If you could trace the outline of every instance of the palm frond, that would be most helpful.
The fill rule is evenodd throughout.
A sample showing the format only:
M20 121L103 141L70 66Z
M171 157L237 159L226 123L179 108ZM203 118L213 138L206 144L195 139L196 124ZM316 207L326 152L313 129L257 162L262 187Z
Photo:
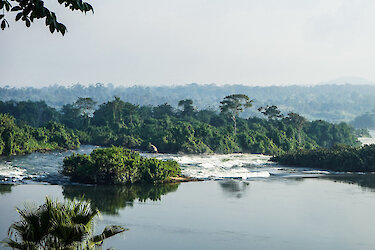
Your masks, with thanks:
M106 226L102 233L94 236L89 240L95 243L100 243L104 240L115 235L129 230L130 229L125 228L121 226L113 225L109 225L111 226Z
M9 247L13 249L28 250L34 250L38 249L37 245L33 242L28 242L26 241L22 242L18 242L13 240L9 238L3 241L0 241L0 243L7 247Z

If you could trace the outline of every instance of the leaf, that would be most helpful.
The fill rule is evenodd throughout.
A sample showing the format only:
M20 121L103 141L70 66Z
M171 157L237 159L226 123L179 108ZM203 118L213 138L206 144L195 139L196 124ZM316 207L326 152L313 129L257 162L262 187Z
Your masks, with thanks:
M30 27L31 23L29 19L26 19L25 22L26 22L26 26L29 27Z
M54 33L55 29L55 27L53 23L49 25L50 32L53 33Z
M0 21L3 17L4 18L5 15L1 14L0 17Z
M1 23L1 29L4 30L6 26L5 20L4 19Z
M98 243L104 240L117 234L121 233L125 231L126 231L130 230L125 228L124 227L115 225L110 225L112 226L106 226L102 233L100 235L96 235L91 238L91 241L95 243Z
M10 10L13 11L18 11L23 9L19 6L15 6Z
M11 7L11 4L7 1L3 1L5 6L6 11L9 11Z
M18 20L22 17L23 13L21 12L17 14L15 20L18 21L20 21Z

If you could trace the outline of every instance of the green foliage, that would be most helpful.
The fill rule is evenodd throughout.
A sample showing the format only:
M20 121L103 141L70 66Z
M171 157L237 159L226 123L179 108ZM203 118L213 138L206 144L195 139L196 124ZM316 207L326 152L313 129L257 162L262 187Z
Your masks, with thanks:
M29 153L38 150L68 149L76 149L80 144L78 137L73 132L66 130L64 126L55 122L49 122L45 127L34 128L28 125L16 126L14 117L4 114L0 114L0 155L8 155Z
M352 147L345 145L335 145L330 148L321 148L310 150L300 150L279 155L270 159L281 164L302 167L306 167L345 172L375 172L375 145L365 145L361 147Z
M195 108L193 106L193 101L190 99L184 99L186 100L181 100L178 102L178 106L181 107L183 107L183 111L181 112L181 116L192 116L194 113Z
M258 110L260 112L271 120L276 119L284 117L283 116L277 106L274 105L270 106L267 105L266 107L259 107Z
M302 115L310 120L325 120L331 122L351 121L357 116L372 110L375 106L375 85L333 84L326 84L314 86L263 86L226 85L220 86L213 84L193 84L170 86L132 86L128 87L97 83L87 86L76 84L69 86L53 85L41 88L34 87L20 88L5 86L0 88L0 100L4 101L13 100L19 101L28 100L34 101L45 100L47 104L53 107L61 107L66 104L74 103L79 96L94 98L99 103L104 103L116 96L130 103L137 104L144 107L156 106L168 102L174 109L182 98L193 100L197 109L218 111L218 107L222 98L230 93L243 93L254 99L253 106L259 107L274 104L284 113L294 112ZM259 112L255 109L247 109L242 113L242 117L259 116Z
M63 174L71 177L72 181L77 181L87 183L112 184L129 184L142 182L147 183L151 183L162 182L166 180L170 177L178 176L180 173L180 168L177 162L171 160L163 161L151 158L142 157L137 153L125 148L112 146L113 147L107 148L96 149L89 155L85 155L73 154L72 156L64 158Z
M93 144L103 146L120 146L148 151L152 143L161 153L175 153L179 152L192 153L226 153L241 152L271 154L276 154L298 149L309 149L319 147L329 147L338 143L353 145L357 144L356 132L350 126L345 123L334 124L319 120L311 122L301 115L291 112L281 120L272 115L269 120L253 117L246 119L239 117L228 117L227 113L220 113L210 110L202 110L183 115L166 103L157 107L147 106L139 107L115 97L114 100L101 104L91 117L92 101L87 106L84 98L81 109L75 104L67 104L53 117L59 117L60 121L72 131L65 129L55 121L37 129L26 125L19 126L21 130L28 132L22 133L16 129L11 129L3 133L3 138L0 142L1 153L5 150L9 153L12 147L11 154L23 152L31 152L41 148L51 149L60 148L73 148L79 145L79 141L86 144ZM15 112L12 107L24 107L16 102L9 102L15 105L7 105L2 112L17 113L21 117L28 117L21 112ZM237 133L233 133L232 121L235 121ZM20 119L16 119L20 125Z
M251 99L246 95L242 94L234 94L232 95L226 96L220 103L220 109L223 114L229 114L234 123L234 134L236 134L237 130L237 116L247 108L251 108L253 100L249 100Z
M16 249L94 249L102 245L103 240L117 234L128 230L120 226L109 226L105 228L102 234L93 236L93 227L94 219L100 211L92 209L89 202L72 200L64 202L53 201L47 197L45 204L38 207L33 204L28 204L22 209L16 209L21 216L21 220L12 224L9 229L8 238L2 242L6 246Z
M21 123L25 123L34 127L39 127L44 125L50 121L58 121L60 115L57 110L49 106L43 101L31 102L33 101L23 101L19 102L11 101L4 102L0 101L0 113L4 113L9 114L14 117Z
M0 0L0 10L3 10L3 13L8 12L16 12L15 19L17 21L22 20L28 28L35 19L45 19L45 24L49 29L52 34L54 31L59 32L63 35L65 34L67 30L65 25L57 21L57 18L54 12L51 11L44 6L44 1L40 0ZM91 11L93 12L93 9L91 5L81 0L58 0L58 3L72 10L78 10L85 13ZM1 25L2 30L9 26L4 14L0 15ZM12 6L11 2L14 4Z

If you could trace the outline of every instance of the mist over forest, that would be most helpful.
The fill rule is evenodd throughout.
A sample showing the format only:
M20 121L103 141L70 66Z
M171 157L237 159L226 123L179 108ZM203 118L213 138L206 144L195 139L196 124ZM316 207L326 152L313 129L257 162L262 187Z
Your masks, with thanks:
M375 85L357 85L345 84L341 85L329 84L310 86L269 86L265 87L237 85L227 85L219 86L214 84L200 85L195 83L178 86L140 86L124 87L98 83L87 86L76 84L68 87L57 85L39 88L29 87L16 88L7 86L0 88L0 100L5 101L13 100L18 101L30 100L35 101L44 100L48 105L59 108L65 104L72 103L79 97L91 97L99 104L106 102L116 96L127 102L140 105L158 105L166 103L176 107L180 99L192 99L197 109L207 109L218 110L219 102L227 95L238 93L244 93L254 100L254 108L250 109L243 113L244 117L261 115L256 108L260 106L271 105L277 105L282 112L296 112L312 120L322 119L332 122L351 121L357 116L372 111L375 106Z

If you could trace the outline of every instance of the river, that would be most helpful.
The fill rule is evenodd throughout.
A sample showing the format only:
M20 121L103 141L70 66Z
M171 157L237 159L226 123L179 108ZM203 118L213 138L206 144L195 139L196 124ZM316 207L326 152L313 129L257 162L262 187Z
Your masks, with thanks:
M73 199L83 196L103 212L96 224L96 231L100 231L108 224L123 225L131 230L107 240L104 247L118 249L293 249L375 249L375 214L372 210L375 206L375 174L351 174L285 167L269 162L267 156L246 154L218 155L164 155L144 154L162 159L176 159L182 166L184 174L205 179L207 181L164 185L105 186L79 185L72 183L60 173L63 158L74 151L65 152L35 153L29 155L8 157L3 158L0 167L0 239L5 238L9 225L19 219L14 207L22 207L25 201L31 201L42 204L46 195L60 199ZM77 152L89 154L95 146L82 146Z

